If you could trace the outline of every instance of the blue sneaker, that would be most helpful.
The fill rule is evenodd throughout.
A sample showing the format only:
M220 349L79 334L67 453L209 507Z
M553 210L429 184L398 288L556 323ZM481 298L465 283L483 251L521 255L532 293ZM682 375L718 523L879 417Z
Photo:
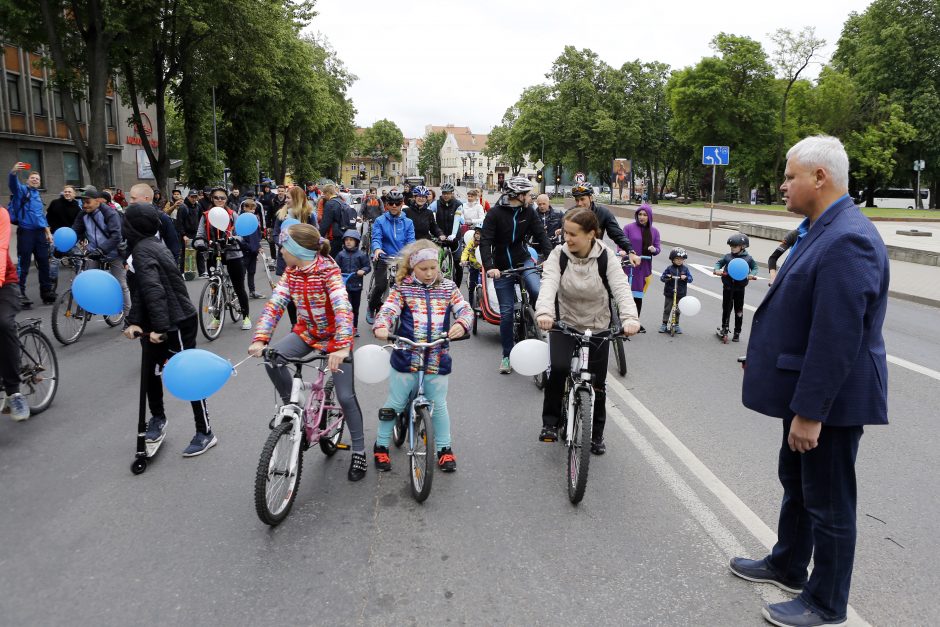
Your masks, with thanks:
M205 434L197 432L186 449L181 453L185 457L191 457L201 455L217 444L218 440L212 433Z
M165 436L165 429L167 421L165 416L152 416L147 426L145 439L146 443L153 444L161 441Z
M794 594L800 594L806 581L785 581L767 565L766 559L754 560L739 557L735 557L730 560L729 568L734 575L749 581L761 583L770 583L787 592Z
M367 308L366 316L366 320L369 325L373 325L375 321L375 312L372 311L371 308Z
M806 605L799 598L790 601L767 605L762 610L763 617L772 624L782 627L796 627L843 626L847 624L847 617L827 620Z
M7 401L7 408L9 409L11 417L14 421L23 421L29 418L31 414L27 399L20 393L15 393L8 396Z
M675 334L682 334L682 331L680 326L679 325L675 325L674 330L675 328Z

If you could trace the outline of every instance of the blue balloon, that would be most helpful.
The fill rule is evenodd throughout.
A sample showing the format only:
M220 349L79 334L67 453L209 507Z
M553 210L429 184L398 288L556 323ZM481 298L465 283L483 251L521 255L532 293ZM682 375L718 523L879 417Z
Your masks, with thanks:
M163 381L168 391L178 398L188 401L197 401L211 396L223 387L233 372L232 364L218 355L202 349L187 349L173 356L165 365L163 371Z
M53 236L53 242L56 249L60 252L66 253L74 247L78 238L76 233L71 227L60 227L55 232Z
M530 246L528 248L527 246L528 251L533 262L538 263L538 256L534 248Z
M236 219L234 228L236 235L244 237L254 234L258 229L259 224L257 218L254 214L246 213L241 215Z
M735 258L727 265L727 272L731 278L738 281L743 280L748 276L749 270L749 265L745 259L741 258Z
M82 272L75 278L71 286L72 294L79 305L88 312L101 315L116 315L122 313L124 302L122 288L118 281L108 272L97 269L90 269Z

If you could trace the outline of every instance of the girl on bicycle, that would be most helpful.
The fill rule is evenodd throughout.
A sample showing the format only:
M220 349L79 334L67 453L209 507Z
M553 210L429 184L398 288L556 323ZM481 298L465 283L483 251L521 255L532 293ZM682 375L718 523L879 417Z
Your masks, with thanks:
M618 306L623 330L630 337L639 331L639 320L628 282L621 269L619 256L599 241L601 233L596 215L590 209L576 208L565 214L563 224L564 245L554 249L543 265L542 283L535 309L538 327L549 331L558 319L582 331L590 328L593 333L610 330L610 299L614 298ZM562 406L565 380L570 374L572 355L576 345L574 338L557 333L550 335L549 346L551 368L544 394L542 417L543 426L538 439L544 442L556 442ZM589 368L594 376L595 398L591 452L600 455L606 451L603 434L606 417L606 380L609 350L609 341L592 341ZM606 255L606 271L602 277L598 259ZM567 258L562 270L562 256Z
M428 240L420 240L405 247L401 253L402 261L399 267L396 282L378 313L373 327L376 338L384 342L392 329L398 328L397 335L418 342L431 342L444 335L453 340L462 337L472 327L473 311L454 282L442 277L438 263L440 249ZM416 384L420 358L413 351L397 350L392 353L391 363L394 371L390 378L388 398L379 413L379 425L374 449L375 465L379 471L391 470L388 447L396 413L404 411ZM427 351L425 365L425 393L433 404L433 419L435 446L438 453L438 466L445 472L455 472L456 460L451 448L450 422L447 405L448 376L452 368L451 358L445 347L436 347Z
M276 342L273 347L279 354L291 358L301 358L315 350L328 353L328 367L332 373L337 398L344 412L352 440L352 457L348 475L349 481L358 481L365 476L367 468L361 412L355 392L350 350L353 342L352 310L339 267L329 255L330 245L314 226L306 224L295 224L286 229L281 251L286 264L286 269L258 321L252 344L248 348L249 354L258 357L269 343L279 320L290 302L295 304L299 319L289 335ZM285 365L275 366L265 363L266 369L283 403L289 403L293 377Z
M275 268L275 274L279 277L283 274L287 264L281 250L283 238L287 235L282 233L281 226L284 221L290 218L296 219L301 223L318 227L317 216L313 205L301 186L294 186L289 189L287 202L276 212L273 230L274 241L277 247L277 252ZM297 323L297 311L292 301L288 305L288 314L292 325Z

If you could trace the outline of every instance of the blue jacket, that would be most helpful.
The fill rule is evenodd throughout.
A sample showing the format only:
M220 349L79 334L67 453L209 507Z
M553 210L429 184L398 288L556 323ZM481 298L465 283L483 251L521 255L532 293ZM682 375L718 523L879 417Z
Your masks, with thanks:
M675 284L678 297L680 299L686 296L688 283L693 282L693 276L690 268L686 265L678 266L670 262L670 265L665 268L661 275L660 280L664 282L664 295L670 298L673 296L674 284ZM678 282L673 282L676 275L681 276L686 275L686 281L679 280Z
M797 414L833 426L849 426L887 423L887 365L882 329L888 299L889 269L886 246L871 221L858 210L847 194L828 208L791 252L754 315L744 374L742 395L744 406L772 417L790 418Z
M45 215L43 202L37 189L31 188L20 182L15 172L10 172L8 181L12 199L11 205L19 206L17 214L19 229L35 230L48 228L48 223Z
M371 235L372 245L372 250L380 249L390 256L395 256L408 244L415 241L414 223L402 213L397 218L387 212L374 221Z
M345 246L335 255L335 260L339 267L343 275L351 275L346 282L346 287L347 291L362 291L363 287L363 277L354 275L358 270L364 270L367 275L371 270L371 264L368 255L358 247L350 252Z
M116 210L102 202L96 210L89 214L83 210L77 217L72 227L78 236L78 240L88 240L90 250L99 249L104 255L105 260L112 261L119 257L119 247L123 240L123 235L121 219Z

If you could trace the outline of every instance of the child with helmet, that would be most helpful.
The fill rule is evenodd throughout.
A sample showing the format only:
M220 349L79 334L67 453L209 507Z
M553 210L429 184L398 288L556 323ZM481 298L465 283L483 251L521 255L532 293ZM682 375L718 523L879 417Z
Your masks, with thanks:
M733 306L735 314L735 324L732 342L739 342L743 320L744 298L745 290L750 280L756 280L758 271L758 263L748 254L749 238L744 233L735 233L728 238L727 243L730 248L730 252L718 259L714 266L713 273L722 278L723 290L721 326L717 330L718 336L724 339L728 336L730 314ZM747 278L740 280L735 280L727 273L727 266L734 260L739 258L745 260L749 266L749 272Z
M666 333L668 320L672 310L675 295L677 302L687 295L687 285L694 280L690 269L684 265L688 256L687 252L682 248L677 247L672 249L669 254L671 265L667 266L662 273L660 279L664 284L664 294L665 298L662 323L658 333ZM675 334L682 334L679 324L679 315L677 311L675 321Z

